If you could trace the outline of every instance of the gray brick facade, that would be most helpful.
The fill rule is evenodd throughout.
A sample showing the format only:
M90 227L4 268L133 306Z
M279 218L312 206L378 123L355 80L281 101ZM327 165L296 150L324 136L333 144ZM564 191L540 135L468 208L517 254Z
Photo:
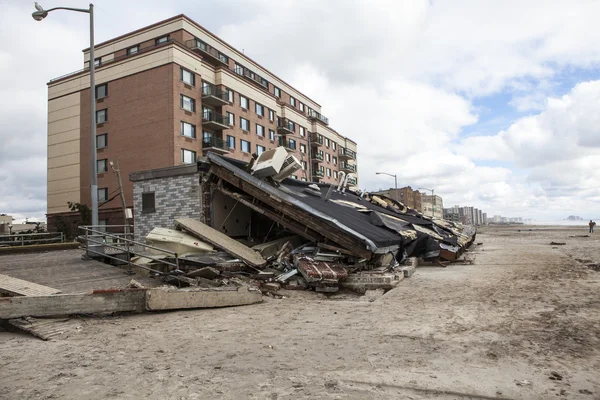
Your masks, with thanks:
M196 171L193 173L181 174L173 176L155 177L148 177L142 180L134 180L133 194L134 204L134 227L136 240L144 242L147 235L154 227L173 228L175 218L186 217L202 220L202 196L200 184L201 173ZM154 192L155 196L155 212L142 212L142 193Z

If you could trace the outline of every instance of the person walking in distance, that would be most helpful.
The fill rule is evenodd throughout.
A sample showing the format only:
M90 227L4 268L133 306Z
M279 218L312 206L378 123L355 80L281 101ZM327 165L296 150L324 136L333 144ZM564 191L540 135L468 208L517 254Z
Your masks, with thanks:
M591 220L590 219L588 226L589 224L589 232L592 233L593 233L594 229L594 227L596 223Z

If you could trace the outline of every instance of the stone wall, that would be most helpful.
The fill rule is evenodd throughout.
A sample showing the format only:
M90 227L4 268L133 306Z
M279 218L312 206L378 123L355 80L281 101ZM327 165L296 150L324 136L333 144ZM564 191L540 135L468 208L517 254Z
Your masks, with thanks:
M187 217L202 220L202 200L200 184L200 172L196 173L136 181L133 188L134 206L134 227L136 240L144 242L147 234L155 227L174 229L174 219L182 217ZM155 192L155 212L142 212L142 193Z

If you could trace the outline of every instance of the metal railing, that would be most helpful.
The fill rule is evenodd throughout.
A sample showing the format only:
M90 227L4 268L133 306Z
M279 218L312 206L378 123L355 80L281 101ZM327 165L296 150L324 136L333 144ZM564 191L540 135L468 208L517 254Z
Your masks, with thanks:
M211 111L206 111L206 109L203 113L203 120L206 121L214 122L220 124L229 126L229 120L227 116L222 116L224 115Z
M211 56L215 60L221 62L219 63L227 64L229 60L228 57L223 54L208 44L196 38L194 39L190 39L185 42L185 46L193 50L199 50L206 54Z
M318 169L313 172L313 176L322 178L323 176L324 178L324 172L322 170Z
M279 137L278 144L280 146L282 146L288 149L295 150L297 145L296 141L292 140L286 140L285 138L281 137Z
M286 118L279 118L278 121L278 130L284 132L296 133L295 132L295 123L292 121Z
M324 157L322 153L317 153L313 154L313 159L320 161L323 161L324 159Z
M4 235L0 235L0 246L20 246L37 244L60 243L65 243L65 235L61 232L52 232L50 233L27 233Z
M329 122L328 118L321 114L315 111L316 110L309 109L307 114L308 118L312 119L316 119L326 124L329 124Z
M228 92L217 87L212 85L204 85L202 88L202 96L209 96L216 97L227 102L229 101L229 96Z
M225 150L229 150L229 148L227 144L223 139L215 137L204 137L202 143L202 147L205 148L216 148Z
M311 133L311 144L316 145L322 145L323 143L323 136L317 133Z
M352 172L356 172L356 166L351 164L345 163L341 163L341 169L344 170Z
M99 225L97 226L78 226L84 233L77 238L82 244L85 250L87 257L91 257L90 254L119 261L126 261L128 265L128 272L132 274L132 266L134 265L145 270L161 275L168 275L170 272L159 271L142 264L132 261L132 256L143 257L170 266L179 272L179 258L177 253L136 241L132 239L133 235L130 225ZM174 262L148 254L147 249L152 249L168 255L175 260ZM121 254L125 254L126 260L107 253L107 249L115 250ZM106 232L106 229L123 229L122 233L112 233Z

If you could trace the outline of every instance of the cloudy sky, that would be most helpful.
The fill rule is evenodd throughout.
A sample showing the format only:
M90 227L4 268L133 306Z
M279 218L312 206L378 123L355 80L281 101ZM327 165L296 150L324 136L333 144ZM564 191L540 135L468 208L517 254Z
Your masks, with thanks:
M373 190L393 186L393 178L374 175L378 170L398 175L398 186L434 188L447 205L473 205L493 215L518 216L540 220L558 220L573 214L600 219L600 16L599 0L364 0L309 0L129 1L97 0L96 5L96 38L99 42L183 12L319 102L332 127L358 142L360 188ZM82 67L82 49L88 46L86 14L56 12L40 23L32 20L33 1L0 0L0 211L20 217L43 218L45 213L47 80ZM57 2L39 1L46 8L57 6L87 7L87 2L75 0Z

